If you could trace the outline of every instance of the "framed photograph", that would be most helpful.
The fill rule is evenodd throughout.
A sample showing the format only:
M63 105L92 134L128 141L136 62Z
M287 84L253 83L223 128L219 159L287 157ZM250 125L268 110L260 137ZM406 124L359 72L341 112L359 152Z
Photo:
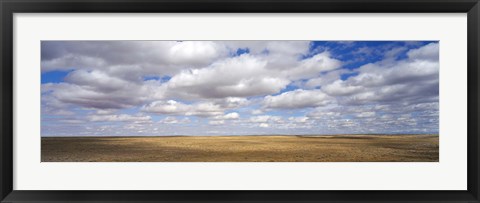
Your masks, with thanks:
M1 92L1 202L239 202L369 202L373 201L392 202L479 202L479 179L478 100L479 6L477 0L390 1L348 0L334 1L246 1L186 0L176 1L151 0L144 1L116 0L71 1L57 0L13 1L1 0Z

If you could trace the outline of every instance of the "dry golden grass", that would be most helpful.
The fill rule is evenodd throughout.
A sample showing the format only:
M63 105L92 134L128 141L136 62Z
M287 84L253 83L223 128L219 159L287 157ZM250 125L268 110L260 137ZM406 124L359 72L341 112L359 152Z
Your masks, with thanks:
M60 137L42 137L41 162L439 162L439 137L435 135L334 135L332 136L183 136L161 137Z

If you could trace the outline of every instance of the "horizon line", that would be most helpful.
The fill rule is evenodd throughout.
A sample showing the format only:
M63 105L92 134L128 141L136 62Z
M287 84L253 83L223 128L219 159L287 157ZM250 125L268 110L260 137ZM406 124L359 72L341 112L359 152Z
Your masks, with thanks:
M92 135L76 136L72 136L68 135L62 136L41 136L41 138L59 138L92 137L90 138L99 137L107 138L122 137L223 137L246 136L300 136L331 136L354 135L376 135L391 136L414 135L434 135L439 136L439 133L394 133L390 134L384 133L360 133L350 134L346 133L348 134L294 134L290 135L284 134L267 134L257 135L253 134L243 135L115 135L109 136L111 135L104 136L98 135L90 136Z

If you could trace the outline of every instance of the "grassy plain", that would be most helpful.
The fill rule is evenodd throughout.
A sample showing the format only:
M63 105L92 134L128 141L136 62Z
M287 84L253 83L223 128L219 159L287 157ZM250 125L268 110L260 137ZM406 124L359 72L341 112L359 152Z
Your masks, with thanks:
M41 162L439 162L439 137L435 135L326 135L313 136L306 136L177 136L155 137L41 137Z

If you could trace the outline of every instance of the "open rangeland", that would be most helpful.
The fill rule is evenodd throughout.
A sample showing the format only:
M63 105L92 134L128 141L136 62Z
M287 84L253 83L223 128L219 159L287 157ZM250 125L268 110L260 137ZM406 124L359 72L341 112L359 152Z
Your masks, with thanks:
M323 135L321 136L192 136L138 137L41 137L41 162L439 162L439 137L435 135L335 135L329 136Z

